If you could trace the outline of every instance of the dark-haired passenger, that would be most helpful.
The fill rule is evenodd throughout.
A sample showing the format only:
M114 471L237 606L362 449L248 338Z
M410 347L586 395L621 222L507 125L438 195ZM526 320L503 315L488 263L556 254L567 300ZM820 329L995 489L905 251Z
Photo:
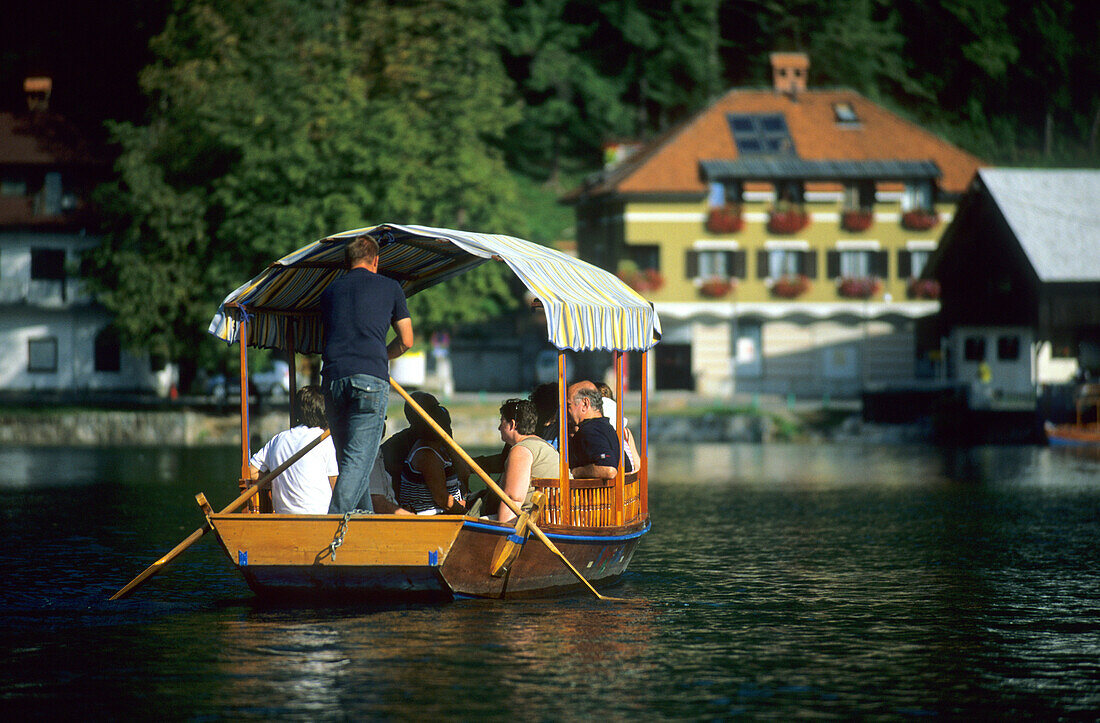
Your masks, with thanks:
M278 514L327 514L338 471L334 444L328 437L272 480L272 499L274 512ZM310 385L297 389L295 423L291 429L274 435L248 462L254 480L261 473L273 470L317 438L327 428L324 396L319 386Z
M531 497L533 490L530 483L532 478L557 478L559 474L559 453L550 444L536 433L538 417L535 404L531 400L508 399L500 406L500 423L498 427L502 441L509 446L500 485L509 498L525 512L531 508ZM504 501L499 501L498 520L504 522L512 519L516 516ZM486 506L490 511L494 505L490 502Z
M401 507L420 515L453 514L465 514L466 508L464 502L466 495L465 485L459 478L460 468L452 462L450 449L436 431L426 424L420 431L403 465L397 499ZM436 423L450 436L452 430L450 416L445 407L437 407L433 409L425 409Z

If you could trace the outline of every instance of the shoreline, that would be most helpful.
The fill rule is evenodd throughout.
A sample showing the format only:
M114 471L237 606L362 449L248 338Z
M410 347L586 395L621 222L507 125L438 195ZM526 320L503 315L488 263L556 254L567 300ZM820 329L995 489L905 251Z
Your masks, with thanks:
M656 443L695 442L747 442L751 443L853 441L911 442L929 441L923 425L871 425L863 422L858 401L835 403L807 400L796 405L772 400L765 404L754 398L732 402L687 395L671 395L658 401L651 398L649 440ZM239 415L180 402L171 408L130 409L19 407L0 408L0 444L11 446L160 446L207 447L240 445L241 428ZM457 440L463 445L490 447L499 444L497 404L480 393L444 401L451 413ZM288 426L286 405L267 404L250 420L249 435L254 448ZM391 402L388 412L387 436L408 426L401 405ZM637 402L627 397L628 423L637 436Z

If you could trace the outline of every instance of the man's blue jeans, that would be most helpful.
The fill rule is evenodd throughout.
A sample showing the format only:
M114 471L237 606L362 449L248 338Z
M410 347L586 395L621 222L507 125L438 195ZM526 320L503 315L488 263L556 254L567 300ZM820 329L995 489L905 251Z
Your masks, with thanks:
M329 514L343 514L355 508L374 512L369 490L369 475L377 456L384 431L389 389L388 381L370 375L356 374L332 381L325 392L328 419L339 466L339 474L329 506Z

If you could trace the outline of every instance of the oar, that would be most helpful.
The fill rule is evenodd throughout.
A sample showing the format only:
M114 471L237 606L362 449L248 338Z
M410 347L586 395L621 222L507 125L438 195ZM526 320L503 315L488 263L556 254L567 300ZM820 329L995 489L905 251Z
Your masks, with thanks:
M148 567L139 575L113 595L110 600L117 600L126 597L134 590L189 547L212 528L208 522L193 532L174 548ZM330 435L330 430L324 432L277 467L260 478L219 513L221 514L232 513L269 483Z
M398 383L391 378L390 384L406 401L477 474L485 483L514 513L518 517L523 514L520 508L482 469L425 411ZM526 525L549 550L559 557L576 577L600 600L625 602L625 600L601 595L553 543L529 518Z

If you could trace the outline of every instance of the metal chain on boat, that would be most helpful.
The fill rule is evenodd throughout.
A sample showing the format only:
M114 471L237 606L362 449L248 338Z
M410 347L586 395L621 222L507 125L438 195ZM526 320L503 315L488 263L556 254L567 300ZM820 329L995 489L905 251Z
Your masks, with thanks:
M360 509L355 509L345 513L332 541L329 546L330 552L330 558L335 562L336 550L343 544L345 533L346 535L349 520L354 515L367 515L372 513L368 511Z

